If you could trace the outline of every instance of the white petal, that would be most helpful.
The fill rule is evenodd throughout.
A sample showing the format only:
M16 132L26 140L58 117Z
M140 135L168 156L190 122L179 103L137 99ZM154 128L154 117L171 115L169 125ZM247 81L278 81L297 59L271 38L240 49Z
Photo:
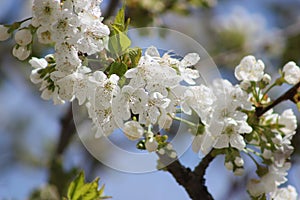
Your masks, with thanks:
M230 136L230 142L231 146L240 150L243 150L244 149L246 145L244 140L242 136L238 134L234 134Z
M205 134L204 137L203 142L201 146L201 151L204 155L208 154L211 149L212 149L213 145L215 142L214 138L209 134Z
M226 134L221 134L218 138L216 144L214 144L214 147L220 149L229 147L229 136Z
M39 68L43 68L47 67L48 63L44 58L39 59L35 57L32 57L29 61L30 65L34 68L38 69Z
M192 114L192 110L190 108L187 103L183 103L182 105L181 103L181 109L185 114L190 115Z
M251 133L252 131L252 127L248 125L248 123L244 121L240 121L238 122L240 126L238 132L241 133Z
M184 66L192 66L198 63L200 59L200 56L196 53L190 53L186 55L181 62L181 65Z
M150 47L146 50L145 55L152 57L160 57L160 55L156 47L152 46Z
M41 95L41 98L45 100L47 100L51 99L53 92L47 89L43 90L43 91Z
M198 153L200 151L202 144L203 140L202 136L203 137L202 135L199 135L195 137L192 143L192 150L196 153Z

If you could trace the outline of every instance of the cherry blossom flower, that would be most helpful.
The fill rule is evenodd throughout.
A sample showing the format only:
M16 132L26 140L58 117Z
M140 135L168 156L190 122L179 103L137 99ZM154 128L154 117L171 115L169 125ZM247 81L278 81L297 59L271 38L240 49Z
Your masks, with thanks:
M299 66L297 66L295 62L289 62L285 65L284 66L282 71L284 74L284 78L287 83L292 84L297 84L300 80L300 70Z
M255 81L255 82L259 81L263 78L264 72L264 67L265 69L264 63L260 60L256 60L256 58L255 57L250 55L243 58L240 63L235 69L235 76L238 80L249 81Z

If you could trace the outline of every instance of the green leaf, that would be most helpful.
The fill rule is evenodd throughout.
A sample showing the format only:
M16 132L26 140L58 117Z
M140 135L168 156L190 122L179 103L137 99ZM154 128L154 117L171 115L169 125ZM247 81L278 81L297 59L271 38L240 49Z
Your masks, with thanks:
M93 181L89 183L86 183L84 179L85 179L84 173L82 172L81 172L69 186L68 191L67 198L69 200L91 200L102 199L111 198L107 196L103 196L104 191L104 187L103 185L99 191L98 187L99 189L99 183L98 185L99 179L100 178L97 178Z
M80 174L76 177L74 181L73 180L69 186L67 196L68 198L73 200L74 198L74 200L79 198L78 196L78 192L77 192L79 189L80 188L84 185L84 172L80 172Z
M119 76L120 77L121 77L125 74L128 69L127 65L125 63L121 62L122 63L116 62L115 62L111 64L109 73L110 75L115 74Z
M128 28L130 21L130 19L127 19L127 21L125 21L125 3L123 6L118 12L114 20L113 24L111 24L111 36L109 40L108 47L110 52L117 55L125 51L129 48L131 44L131 40L128 38L127 33Z
M142 50L140 48L136 47L137 48L133 48L129 49L129 56L131 61L131 65L130 68L133 68L137 66L142 55Z
M121 49L122 52L129 48L131 44L131 41L126 34L122 33L119 33L118 35L119 37L119 41Z
M121 30L122 32L125 31L125 3L120 10L118 12L115 18L114 23L114 24L119 26L123 28Z
M119 31L119 29L115 29L118 30L118 34L114 35L109 38L108 46L108 50L112 53L117 55L120 54L125 51L129 48L131 44L131 40L129 39L127 35L122 32Z

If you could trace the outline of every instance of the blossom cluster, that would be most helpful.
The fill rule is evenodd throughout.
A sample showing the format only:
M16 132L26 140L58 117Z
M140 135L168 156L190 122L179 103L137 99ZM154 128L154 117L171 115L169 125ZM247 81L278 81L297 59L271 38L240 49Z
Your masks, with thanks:
M14 36L16 44L13 50L13 55L21 60L27 59L31 53L33 34L36 34L39 42L43 44L54 44L55 53L40 59L32 58L30 63L34 69L31 75L32 82L37 83L41 83L42 99L53 99L56 104L64 103L64 101L71 101L74 97L74 93L81 92L73 88L81 87L81 81L85 73L89 72L89 69L83 66L84 59L80 55L91 55L97 53L103 49L106 42L105 38L107 38L110 32L108 26L104 25L102 21L100 6L101 0L74 0L66 0L62 1L58 0L33 0L31 24L25 27L19 28L23 22L18 22L10 26L1 26L1 34L0 40L7 40L16 28L17 30Z
M140 55L133 58L129 61L125 59L133 55L126 45L116 44L116 37L120 42L129 43L125 33L121 33L118 39L119 28L126 30L125 24L114 24L112 33L102 21L100 6L101 0L34 0L33 5L33 15L30 26L20 28L22 21L10 26L0 26L0 40L7 40L16 29L14 37L16 42L13 53L18 59L23 60L30 56L33 35L36 34L39 42L45 44L53 44L55 52L42 58L32 57L29 62L33 68L30 78L33 83L41 84L42 98L47 100L52 99L56 105L77 99L79 104L86 106L96 132L95 137L109 136L117 129L121 129L128 139L137 141L137 148L168 155L172 158L177 158L176 153L164 132L170 129L174 121L179 121L190 126L189 132L194 135L192 147L193 151L205 155L212 152L225 155L225 167L237 175L242 175L244 171L244 160L241 154L249 155L257 166L257 178L249 180L248 191L253 198L259 198L266 194L275 199L279 199L283 196L288 196L292 199L296 199L296 193L294 187L278 188L287 181L287 172L290 167L290 157L293 151L291 140L296 133L297 123L296 117L291 109L285 110L282 114L278 114L271 109L261 113L257 112L271 105L272 101L268 96L268 92L274 87L287 83L293 85L300 84L300 69L295 62L288 62L280 72L280 77L272 83L271 76L265 72L265 64L251 55L244 57L235 69L235 76L239 83L235 85L224 79L216 79L209 85L197 84L200 77L197 67L201 56L195 53L189 53L182 57L170 52L162 54L158 48L152 46L148 48ZM103 62L109 63L107 68L93 69L88 62L88 57L93 55L101 62L100 55L105 54ZM196 115L198 124L181 118L179 114ZM109 46L113 46L115 51L110 51ZM138 60L133 65L131 60ZM254 156L258 157L261 162L257 161ZM114 66L120 67L115 71ZM120 16L119 22L123 20Z
M260 197L265 194L269 194L272 199L279 199L283 192L287 199L296 199L297 194L292 186L288 186L288 189L283 188L279 189L278 187L287 181L287 172L291 166L290 157L294 149L291 143L291 138L295 135L297 126L297 121L296 117L291 109L287 109L281 114L275 113L273 109L268 110L261 116L255 116L257 107L263 105L270 105L271 100L266 93L275 86L280 85L284 82L290 84L296 84L300 82L300 74L294 72L299 72L300 68L293 62L287 63L283 68L281 77L276 80L274 84L270 85L271 79L270 75L264 73L265 64L260 60L256 60L254 56L246 56L236 68L235 73L236 78L240 80L244 90L249 94L248 99L253 104L253 111L247 111L248 115L252 117L247 121L253 130L244 137L247 144L247 148L243 150L249 154L252 152L259 156L262 160L262 164L260 164L256 161L258 179L251 179L248 185L248 192L253 197Z

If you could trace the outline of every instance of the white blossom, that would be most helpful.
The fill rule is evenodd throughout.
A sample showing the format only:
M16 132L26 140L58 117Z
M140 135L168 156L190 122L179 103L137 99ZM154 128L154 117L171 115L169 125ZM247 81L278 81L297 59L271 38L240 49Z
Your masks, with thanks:
M95 129L97 129L95 136L97 138L104 136L108 136L117 128L118 128L117 124L115 122L111 107L107 107L107 108L104 107L100 104L94 104L94 102L88 102L87 101L86 106L88 110L89 117L92 119Z
M44 80L39 76L42 76L38 73L40 69L43 69L47 67L48 63L45 58L39 58L41 59L34 57L32 57L29 61L29 62L34 69L32 71L30 77L31 81L36 84L41 82Z
M148 95L145 90L146 89L140 88L136 89L128 85L125 85L122 89L120 93L119 92L115 98L114 97L112 103L112 107L114 114L115 114L117 123L118 123L121 127L123 123L123 120L128 120L131 116L131 112L134 114L142 114L145 107L148 101Z
M191 86L187 88L184 94L184 99L182 102L181 107L184 113L188 114L190 115L192 111L191 108L196 112L203 122L205 122L207 117L212 110L212 105L216 99L211 89L203 85L199 85L201 86Z
M36 22L36 26L40 25L45 26L47 26L53 23L56 19L59 11L60 5L60 1L58 0L34 0L32 9L33 13L33 17Z
M43 91L41 95L41 98L45 100L49 100L52 99L55 105L59 104L63 104L65 103L59 96L58 92L58 88L55 88L54 91L50 90L46 88L43 89L41 88Z
M279 124L284 126L284 127L280 129L285 135L294 135L297 127L297 121L296 117L293 112L292 109L287 109L279 116L278 121Z
M59 42L63 43L64 41L72 39L77 34L79 30L76 28L79 26L80 22L78 18L72 11L68 10L63 10L59 12L54 23L53 23L51 27L52 33L52 37L55 42Z
M285 65L284 66L282 71L284 74L284 78L287 83L292 84L297 84L300 80L300 70L299 66L297 66L295 62L289 62Z
M85 102L86 99L88 99L88 89L89 91L88 85L89 87L88 81L89 75L88 77L87 73L92 72L90 71L92 70L87 67L83 66L81 69L80 67L77 74L76 72L76 81L74 85L74 94L75 96L78 100L78 104L81 105Z
M94 76L89 79L90 88L92 88L90 96L91 96L92 100L93 103L97 106L104 106L102 107L107 108L111 107L112 100L113 96L116 96L119 91L118 82L119 78L116 74L111 75L108 79L107 76L101 71L97 71L92 75Z
M49 44L53 42L52 38L52 34L50 29L49 31L49 27L44 26L40 26L37 30L36 35L37 33L38 40L40 43L45 44Z
M298 196L296 189L293 186L289 185L288 186L283 188L278 188L274 193L273 192L271 196L273 200L297 200L297 196Z
M99 19L94 17L87 13L80 13L79 15L79 19L81 23L80 27L82 32L82 37L78 39L77 43L78 45L77 46L79 51L84 52L90 55L100 51L104 48L105 44L103 40L103 38L108 36L110 32L108 27L102 23Z
M68 101L72 101L74 98L74 85L76 81L76 76L75 74L71 74L66 76L65 74L58 71L51 73L51 79L53 80L57 79L59 80L55 81L59 89L59 95L62 100Z
M268 173L261 177L260 180L254 179L250 180L247 187L251 195L256 197L262 194L266 194L273 193L278 189L276 188L287 181L286 175L287 177L287 171L290 167L290 163L285 163L284 165L280 166L270 165L268 168Z
M162 112L165 108L167 108L171 100L165 97L161 94L157 92L155 92L150 94L148 100L147 104L144 108L143 112L139 115L139 122L146 125L153 124L154 124L158 121L159 117L164 117L163 114L166 115L166 113Z
M55 55L56 63L56 69L57 69L62 72L71 73L75 72L81 65L81 61L79 57L78 58L78 53L75 47L72 45L68 43L64 42L65 43L60 43L56 44L55 49L56 51L54 57Z
M196 79L200 77L198 70L194 70L187 67L192 66L193 66L197 64L199 62L200 58L198 54L194 53L189 53L180 61L179 66L179 70L182 77L184 81L191 85L194 85L195 83L194 79Z
M256 60L256 58L255 57L250 55L243 58L240 63L235 69L235 76L238 80L243 81L255 81L255 82L259 81L263 78L264 72L264 67L265 69L264 63L260 60Z

